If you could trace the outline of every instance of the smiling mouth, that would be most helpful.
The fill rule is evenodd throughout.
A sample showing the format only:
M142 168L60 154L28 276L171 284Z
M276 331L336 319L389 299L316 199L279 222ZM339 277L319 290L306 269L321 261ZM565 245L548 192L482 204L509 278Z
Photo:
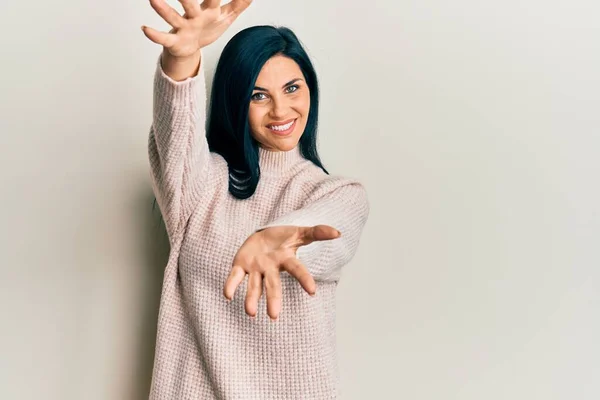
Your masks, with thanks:
M289 135L294 129L296 125L297 119L294 119L286 124L274 125L267 125L267 128L272 132L277 135L282 136Z

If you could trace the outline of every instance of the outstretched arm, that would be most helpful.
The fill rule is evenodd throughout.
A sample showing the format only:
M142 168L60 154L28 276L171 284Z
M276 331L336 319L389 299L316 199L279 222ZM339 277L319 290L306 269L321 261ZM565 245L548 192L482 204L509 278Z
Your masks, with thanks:
M270 227L279 226L294 226L313 227L319 225L328 225L341 232L341 237L332 240L322 241L316 241L298 248L296 256L305 266L316 281L336 281L340 279L342 267L350 262L357 250L362 232L368 218L370 208L366 191L363 185L357 182L353 182L336 188L301 208L284 215L257 229L257 232Z
M334 189L317 190L318 198L311 201L305 206L279 218L267 225L262 226L246 239L234 257L231 271L224 285L223 294L229 301L233 298L237 288L248 274L248 283L245 304L246 314L256 316L258 303L263 291L263 282L266 289L267 313L273 319L277 319L281 309L282 291L280 273L285 270L296 279L308 294L313 295L317 292L316 281L324 281L333 282L339 280L342 267L351 260L357 249L361 233L368 217L369 207L365 189L358 183L347 183Z

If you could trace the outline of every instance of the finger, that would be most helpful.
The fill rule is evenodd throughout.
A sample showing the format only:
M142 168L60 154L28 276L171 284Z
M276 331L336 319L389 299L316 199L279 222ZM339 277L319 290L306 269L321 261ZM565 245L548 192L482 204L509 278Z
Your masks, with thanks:
M162 32L156 30L150 27L144 26L142 28L144 35L153 42L157 44L163 45L164 47L169 48L173 46L176 42L177 38L175 34Z
M253 317L257 315L258 302L262 293L262 276L260 272L253 272L249 274L248 279L247 291L245 305L245 309L247 314Z
M282 264L283 269L295 278L301 285L308 294L313 295L316 293L316 284L312 276L302 262L296 258L292 257L286 259Z
M272 320L276 320L277 319L281 309L282 291L281 285L280 274L278 270L273 269L265 273L265 285L267 301L267 313Z
M232 269L225 283L223 293L226 298L230 300L234 298L235 291L239 285L243 280L246 274L245 270L239 265L235 265Z
M341 236L341 232L334 228L328 225L317 225L312 227L304 227L302 233L303 246L309 244L315 241L319 241L330 240L338 238Z
M212 9L217 8L220 4L220 0L204 0L201 5L201 9Z
M185 15L190 17L192 18L198 16L200 13L200 5L197 0L178 0L182 5L184 9L185 13Z
M150 4L155 11L170 25L175 28L180 28L183 22L184 22L184 18L173 8L163 0L150 0Z
M248 8L252 2L252 0L232 0L231 2L221 7L221 15L227 15L234 14L236 17Z

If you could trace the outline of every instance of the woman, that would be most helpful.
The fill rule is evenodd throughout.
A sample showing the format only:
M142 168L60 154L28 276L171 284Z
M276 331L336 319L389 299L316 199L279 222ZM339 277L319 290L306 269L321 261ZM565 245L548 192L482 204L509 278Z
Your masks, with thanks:
M185 10L183 17L162 0L150 0L153 7L173 28L168 34L143 26L143 31L150 40L164 47L157 63L154 85L153 122L149 137L149 154L153 187L167 230L172 250L165 271L159 316L156 351L150 399L331 399L340 396L335 333L335 292L342 268L354 256L369 210L365 189L356 179L330 176L320 163L316 148L318 93L317 79L309 59L295 35L289 29L262 26L245 29L232 38L223 51L215 72L209 116L205 119L206 96L201 49L215 41L249 5L251 1L235 0L221 7L219 0L180 0ZM245 297L234 295L238 287Z

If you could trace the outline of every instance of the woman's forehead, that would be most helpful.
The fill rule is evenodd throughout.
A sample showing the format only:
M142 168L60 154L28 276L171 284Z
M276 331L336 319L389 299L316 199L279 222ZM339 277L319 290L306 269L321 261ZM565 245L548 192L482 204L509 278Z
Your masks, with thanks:
M298 65L295 61L288 57L280 55L276 55L269 59L264 65L257 78L256 86L278 88L282 85L294 79L303 78L302 72Z

